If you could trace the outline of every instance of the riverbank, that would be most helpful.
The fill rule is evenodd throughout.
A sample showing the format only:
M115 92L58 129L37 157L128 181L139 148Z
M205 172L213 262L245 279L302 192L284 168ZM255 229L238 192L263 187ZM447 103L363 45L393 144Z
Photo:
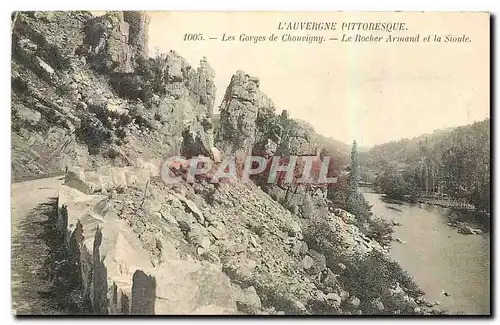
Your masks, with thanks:
M438 206L445 208L457 209L462 210L473 210L476 208L472 205L467 203L455 201L450 199L427 198L422 197L420 198L416 198L414 201L417 203L421 203L430 204Z
M462 225L468 226L468 227L480 229L484 233L490 232L491 220L488 214L472 210L451 209L449 217L449 226L458 227Z
M482 233L488 233L490 230L490 215L484 212L477 211L468 207L464 207L454 204L453 201L445 200L434 200L423 198L419 198L415 200L407 198L399 199L395 199L381 193L381 199L384 203L398 205L408 204L413 205L425 205L441 207L449 211L448 215L449 221L448 225L452 227L456 227L460 229L466 227L476 229L480 229ZM398 211L399 209L395 207L388 206L387 208L393 210ZM470 233L464 232L462 232L468 234Z

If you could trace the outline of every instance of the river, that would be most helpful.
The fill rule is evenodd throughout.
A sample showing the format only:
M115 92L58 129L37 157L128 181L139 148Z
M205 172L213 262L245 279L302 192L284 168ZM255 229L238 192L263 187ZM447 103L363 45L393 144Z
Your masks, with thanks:
M382 201L381 194L373 193L363 187L363 194L372 207L373 213L378 216L403 224L394 228L393 238L400 238L404 243L393 242L391 246L391 255L415 280L426 293L426 300L442 302L438 307L445 310L451 314L490 314L490 234L474 235L465 235L457 233L457 229L447 225L450 210L436 206L425 204L389 204ZM442 290L449 292L449 296L442 295Z

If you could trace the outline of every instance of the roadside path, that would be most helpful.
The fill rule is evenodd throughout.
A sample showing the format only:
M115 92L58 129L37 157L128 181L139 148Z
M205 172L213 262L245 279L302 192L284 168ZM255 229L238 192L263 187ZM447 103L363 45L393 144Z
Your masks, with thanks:
M50 274L53 270L49 262L56 255L51 244L50 231L53 227L53 223L56 211L55 202L59 188L63 181L63 177L59 176L21 182L12 184L11 201L11 285L12 310L14 314L52 314L56 313L47 299L41 298L45 295L50 295L51 284Z

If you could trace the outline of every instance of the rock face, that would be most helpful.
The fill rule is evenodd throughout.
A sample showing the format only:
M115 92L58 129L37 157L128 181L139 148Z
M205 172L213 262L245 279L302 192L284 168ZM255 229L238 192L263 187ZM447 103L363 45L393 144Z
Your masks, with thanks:
M34 175L60 173L68 166L78 166L92 171L102 166L133 166L138 158L147 159L180 155L210 155L214 146L211 117L215 98L214 72L205 58L201 59L198 67L194 67L174 52L147 59L148 15L141 12L112 12L96 17L86 12L66 12L40 13L18 13L13 31L12 88L13 179L20 179Z
M91 19L86 24L84 28L85 34L85 38L81 53L87 56L89 62L95 70L102 72L119 72L128 73L133 72L136 58L147 55L147 37L149 21L145 13L138 12L110 12L105 15Z
M310 156L314 156L318 154L319 144L317 139L316 134L312 126L308 122L294 120L288 131L285 135L287 136L282 139L281 147L277 152L285 152L290 155L296 155L301 156L305 155Z
M148 32L150 20L147 14L143 12L130 11L126 11L123 13L124 17L124 21L129 24L129 44L134 47L135 52L137 56L148 57Z
M250 153L256 140L257 132L256 120L260 111L274 109L274 105L270 99L263 93L259 89L260 82L258 78L252 77L242 71L238 71L232 77L220 108L220 126L216 141L219 147L226 153L233 153L237 150L242 150Z

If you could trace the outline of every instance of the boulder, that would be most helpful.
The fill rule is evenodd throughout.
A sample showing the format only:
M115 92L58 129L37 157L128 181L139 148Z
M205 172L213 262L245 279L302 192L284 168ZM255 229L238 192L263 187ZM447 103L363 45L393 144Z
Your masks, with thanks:
M36 125L40 120L42 116L40 112L36 111L33 110L23 105L16 105L17 111L17 115L24 121L32 125Z
M40 67L45 73L48 77L52 77L54 75L55 71L50 65L43 60L41 58L37 57L38 64Z
M209 226L207 229L210 234L216 239L214 240L224 240L227 236L226 231L220 227Z
M205 228L197 223L191 225L191 230L187 232L187 238L189 242L190 243L195 247L199 247L203 248L204 251L208 250L211 244L209 233Z
M355 296L352 296L349 300L350 305L356 308L359 307L360 303L360 299Z
M370 302L372 307L377 310L379 311L383 311L385 308L380 298L376 298Z
M222 267L207 262L176 260L168 260L158 268L151 271L151 275L155 277L156 287L155 314L173 314L180 315L216 313L219 314L233 314L237 312L236 302L233 290L230 280L222 271Z
M125 105L126 104L121 101L115 100L109 100L106 104L106 110L108 111L108 115L120 117L129 115L129 110L124 107Z
M458 233L469 235L482 234L482 230L480 229L475 229L471 227L464 224L460 224L462 225L459 225Z
M310 269L314 266L314 262L313 258L308 255L307 255L303 258L302 262L302 266L305 270L309 270Z
M239 311L249 314L258 314L262 306L261 301L254 287L252 286L242 289L238 284L232 284L233 291L235 295L236 304Z
M314 250L309 250L308 254L304 259L304 263L303 261L304 268L309 274L314 275L318 274L320 273L326 269L326 257L322 254Z
M341 301L341 297L338 295L334 293L328 293L325 297L326 301L327 301L329 306L336 309L340 307Z
M184 205L187 210L188 211L192 212L196 219L200 224L204 224L205 222L204 214L202 213L198 207L194 202L179 194L175 193L174 196Z
M188 232L197 224L197 221L195 217L190 213L185 212L184 210L173 208L171 211L171 213L174 217L176 221L179 226L183 231Z

